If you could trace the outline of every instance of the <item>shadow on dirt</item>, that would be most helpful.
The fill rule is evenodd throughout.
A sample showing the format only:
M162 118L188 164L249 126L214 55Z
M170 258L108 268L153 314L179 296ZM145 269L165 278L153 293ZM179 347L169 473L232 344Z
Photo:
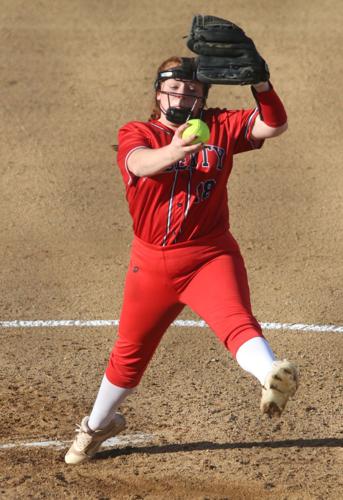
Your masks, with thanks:
M214 450L244 449L257 448L285 448L294 447L298 448L339 447L343 447L343 439L335 438L324 438L322 439L300 439L276 441L248 442L224 443L215 443L207 441L179 444L158 445L141 447L129 447L118 449L105 450L97 453L95 459L98 460L127 455L136 454L155 454L174 453L195 451Z

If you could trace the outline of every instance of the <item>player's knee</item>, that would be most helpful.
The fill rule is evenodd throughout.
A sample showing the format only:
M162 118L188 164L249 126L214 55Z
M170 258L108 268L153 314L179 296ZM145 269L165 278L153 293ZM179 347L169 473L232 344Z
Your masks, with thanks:
M124 339L118 338L111 353L106 372L106 375L112 383L119 386L119 387L132 388L138 385L152 356L153 352L152 347L139 343L131 342Z

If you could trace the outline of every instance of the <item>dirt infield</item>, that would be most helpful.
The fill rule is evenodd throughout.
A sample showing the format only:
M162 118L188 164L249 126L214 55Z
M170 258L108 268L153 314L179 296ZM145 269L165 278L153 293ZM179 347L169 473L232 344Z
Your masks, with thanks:
M146 119L150 110L153 74L160 61L173 54L189 55L182 36L187 34L192 16L198 12L226 17L243 26L268 62L274 85L285 102L289 116L289 131L282 137L266 143L262 150L237 157L229 188L232 231L240 244L248 268L254 312L260 321L342 325L343 239L342 119L338 104L341 93L341 54L331 49L342 44L340 16L343 7L338 0L231 1L175 1L169 5L157 0L74 0L44 1L2 0L0 12L0 133L1 155L0 238L1 257L0 288L0 320L118 319L132 231L119 172L112 149L119 126L132 119ZM298 362L302 382L296 398L291 401L282 419L269 421L258 414L260 389L256 381L241 371L207 328L169 328L139 388L121 408L128 421L127 436L144 433L147 442L105 449L90 463L74 468L64 464L63 457L76 424L91 408L117 328L66 328L0 329L1 422L0 429L0 494L1 498L178 499L339 499L343 497L342 365L343 334L267 330L266 335L277 354ZM236 108L254 105L250 89L217 87L211 90L209 105ZM52 440L63 441L62 448L19 445ZM187 308L180 319L198 319Z

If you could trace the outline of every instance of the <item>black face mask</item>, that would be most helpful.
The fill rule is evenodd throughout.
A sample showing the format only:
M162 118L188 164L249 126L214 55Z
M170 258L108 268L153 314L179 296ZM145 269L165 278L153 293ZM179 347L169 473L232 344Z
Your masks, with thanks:
M185 108L169 107L164 113L166 117L166 118L169 122L181 125L191 118L192 114L192 108Z

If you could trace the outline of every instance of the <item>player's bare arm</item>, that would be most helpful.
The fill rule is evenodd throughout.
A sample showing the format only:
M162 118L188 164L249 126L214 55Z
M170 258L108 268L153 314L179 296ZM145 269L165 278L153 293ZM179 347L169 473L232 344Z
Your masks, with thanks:
M182 139L182 132L187 128L188 124L184 124L177 128L170 144L166 146L157 149L143 148L135 151L129 156L127 165L131 172L138 177L152 176L162 172L168 167L179 160L183 160L187 154L192 154L198 152L203 147L202 143L193 145L191 144L195 137L194 135L186 139Z
M267 125L263 122L259 116L257 116L252 131L251 137L258 140L274 138L284 133L288 128L288 124L287 122L282 125L278 127L271 127Z

